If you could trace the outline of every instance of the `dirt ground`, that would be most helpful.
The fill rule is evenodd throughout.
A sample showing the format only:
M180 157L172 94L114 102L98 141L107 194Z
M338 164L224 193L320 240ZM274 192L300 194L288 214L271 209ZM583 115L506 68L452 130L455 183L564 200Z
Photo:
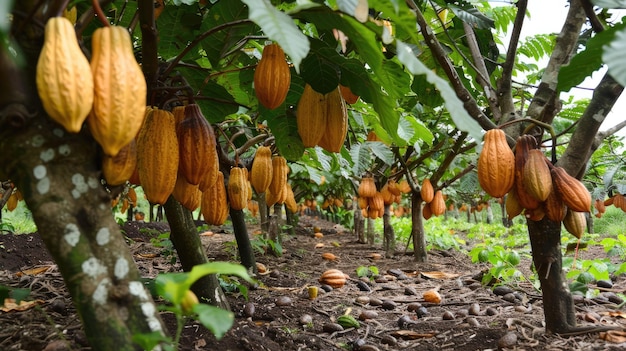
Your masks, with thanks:
M248 302L238 293L227 294L236 319L233 328L219 342L199 322L188 320L183 331L180 350L417 350L617 350L626 348L625 337L619 331L608 334L596 333L568 336L546 334L543 328L543 308L540 294L527 284L496 290L480 284L480 275L488 266L472 264L467 255L454 251L430 251L428 263L415 263L410 255L402 254L386 258L381 248L358 243L353 235L333 223L305 216L301 218L295 236L284 235L282 257L257 253L257 261L268 267L268 273L256 277L262 285L249 291ZM43 350L47 351L90 350L79 320L62 280L37 233L30 235L0 235L0 285L31 289L28 300L39 300L40 304L25 311L0 312L0 350ZM171 264L171 251L166 247L155 247L151 239L168 230L167 223L130 222L123 227L131 250L142 273L147 277L180 269L178 264ZM576 311L579 325L608 325L626 327L625 313L615 293L624 293L626 285L625 277L617 277L612 288L605 291L597 299L576 299ZM201 237L210 259L234 261L236 250L230 227L212 228L214 235ZM351 277L343 287L325 292L318 280L323 271L332 268L339 269ZM360 322L360 328L341 328L336 325L337 318L347 313ZM357 267L376 267L380 275L359 279L356 273ZM434 288L444 299L439 304L426 302L423 293ZM169 329L174 329L174 317L164 312L162 316ZM309 299L308 286L317 286L320 293L316 299ZM48 269L36 274L23 274L26 270L39 267ZM322 259L322 253L333 253L337 258L333 262ZM325 235L321 238L313 237L314 226ZM605 253L599 251L582 253L597 257ZM530 262L522 262L527 268Z

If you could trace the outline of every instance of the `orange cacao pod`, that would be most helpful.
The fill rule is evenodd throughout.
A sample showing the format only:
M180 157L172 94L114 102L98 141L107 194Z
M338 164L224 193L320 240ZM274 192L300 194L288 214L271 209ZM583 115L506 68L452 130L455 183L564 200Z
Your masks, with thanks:
M206 222L211 225L222 225L226 220L229 214L229 210L223 173L218 170L217 179L213 185L209 187L206 191L202 192L201 207L201 212Z
M616 193L613 197L613 206L617 208L626 211L626 199L622 194L618 193Z
M368 205L368 198L362 197L358 197L357 199L357 203L360 209L367 209Z
M390 192L389 188L389 184L388 183L384 185L380 192L381 195L383 199L385 205L389 205L393 203L395 199L395 196Z
M604 213L606 210L605 204L603 203L605 202L598 198L596 199L595 200L595 207L598 213Z
M398 187L401 192L405 194L407 194L411 192L411 188L410 185L407 180L402 180L398 185Z
M420 189L420 193L422 200L428 203L432 202L434 197L434 189L431 182L429 178L425 178Z
M340 152L346 138L348 126L348 119L347 108L338 88L337 88L326 95L326 124L325 131L317 144L328 152L336 153Z
M368 207L370 210L374 210L379 211L382 209L384 210L384 204L385 206L383 195L381 194L382 193L377 191L374 195L374 196L368 199Z
M250 174L250 181L254 190L258 193L262 193L266 191L272 182L273 175L271 151L270 147L264 146L260 146L257 150L254 157Z
M542 203L541 205L534 209L526 209L525 211L525 215L527 219L534 221L539 221L543 219L545 217L546 213L545 209Z
M377 191L375 183L373 178L371 177L363 177L360 184L358 188L358 193L359 197L365 198L369 198L374 196L375 195Z
M219 164L216 146L216 141L213 129L204 117L200 108L197 104L190 104L184 107L184 117L177 125L176 130L179 143L179 171L191 185L197 185L203 182L210 184L216 181Z
M194 185L188 182L186 178L179 171L174 189L172 195L179 203L192 212L200 206L202 193L199 189L197 185Z
M524 185L524 178L523 174L525 165L527 161L530 150L537 149L537 144L535 138L529 135L523 135L518 137L515 149L514 185L516 189L516 194L518 201L523 208L532 210L539 207L540 203L538 200L527 192Z
M233 167L230 171L227 193L228 193L228 198L231 208L235 210L241 210L245 208L247 204L249 187L248 186L246 177L247 175L242 168L238 167Z
M580 239L586 230L587 224L585 213L583 212L574 211L570 209L568 209L564 219L563 224L566 230L577 238Z
M391 179L387 182L387 183L389 190L394 196L397 196L401 194L401 190L399 188L398 184L395 180Z
M92 37L92 50L91 67L94 84L94 92L93 109L87 120L92 135L102 147L105 154L114 156L136 136L142 125L145 115L147 86L142 70L135 58L129 32L125 27L117 26L96 28Z
M343 85L339 85L339 87L341 94L346 103L350 104L354 104L358 101L359 97L359 96L353 93L349 87Z
M522 177L523 177L522 182L526 191L538 201L545 201L552 191L552 181L549 166L548 168L547 159L539 149L533 149L528 151L528 157L524 166Z
M74 26L66 17L52 17L45 24L44 43L36 66L36 82L38 94L46 112L52 119L63 126L68 132L75 133L79 132L92 107L94 97L93 82L93 77L88 60L82 52L78 43Z
M432 202L429 204L433 215L438 216L444 214L445 212L446 207L444 198L441 190L437 190L434 195Z
M134 138L130 143L120 150L116 156L103 155L102 166L103 177L108 184L113 186L122 184L129 180L135 171L137 164L137 150Z
M281 47L277 44L273 43L266 46L263 50L262 57L258 64L254 73L254 86L256 97L262 105L269 109L275 109L283 103L289 90L291 79L289 66L286 60L285 54Z
M425 203L422 209L422 214L424 219L427 220L431 218L433 214L432 211L430 203Z
M178 140L176 134L174 115L169 111L153 108L148 113L145 121L139 133L137 141L137 166L141 185L149 202L155 204L164 204L173 191L175 186L178 171L179 157Z
M514 180L515 158L511 149L508 145L506 139L506 135L501 129L491 129L485 134L483 148L479 156L478 165L478 178L480 186L490 195L497 198L504 196L510 190L513 185Z
M553 190L549 195L544 204L546 215L548 219L555 222L559 222L563 221L567 209L557 192L553 188Z
M589 212L591 207L591 195L585 186L577 179L571 176L561 167L553 167L551 170L553 184L555 187L560 197L567 207L573 211L582 212Z
M336 268L327 270L320 276L319 281L321 284L325 284L330 286L334 288L340 288L345 285L346 281L346 277L344 273Z
M284 202L287 209L293 213L296 213L298 209L297 203L294 196L293 190L290 184L286 183L285 189L283 191L284 195L285 193L285 198Z
M306 84L302 95L297 105L296 115L298 132L302 140L304 147L313 147L317 145L326 130L327 118L327 110L326 95L317 92L308 84Z
M268 189L276 199L276 201L280 200L282 191L285 187L287 180L289 169L286 162L285 158L281 156L276 156L272 158L272 180ZM268 206L272 206L269 203L268 201Z

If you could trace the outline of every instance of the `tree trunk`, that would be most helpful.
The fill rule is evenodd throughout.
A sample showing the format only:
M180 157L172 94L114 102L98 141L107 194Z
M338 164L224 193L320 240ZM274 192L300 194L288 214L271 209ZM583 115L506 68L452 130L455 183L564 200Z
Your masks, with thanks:
M285 213L285 218L288 229L290 235L295 235L295 227L297 224L297 219L296 215L286 208Z
M390 205L384 205L383 223L384 227L383 231L384 243L384 248L387 258L391 258L395 255L396 243L395 233L393 227L390 222L391 220L390 209Z
M170 239L181 263L184 272L189 272L194 266L209 262L205 251L203 247L194 222L192 213L181 205L173 196L170 196L164 206L165 213L170 227ZM222 290L216 275L208 275L203 277L194 283L191 288L198 298L212 305L228 310L230 307Z
M267 232L269 228L269 209L266 202L266 197L265 193L261 193L257 195L257 200L259 207L260 222L261 230Z
M230 215L233 226L233 229L239 251L241 263L250 272L257 273L256 262L254 252L249 238L243 210L235 210L230 207Z
M374 220L373 219L368 217L367 220L367 242L368 244L373 246L375 242L374 222Z
M415 262L426 262L427 260L426 240L423 222L422 209L422 203L423 201L419 193L413 192L411 194L411 208L412 224L411 235L413 239L414 255Z
M354 230L357 237L357 241L362 244L366 243L365 232L365 220L363 216L360 208L357 203L357 201L353 201L354 225Z
M572 331L576 325L573 301L562 269L561 238L561 223L552 222L545 218L539 222L527 221L533 256L533 263L541 284L545 317L546 330L555 333L562 333Z

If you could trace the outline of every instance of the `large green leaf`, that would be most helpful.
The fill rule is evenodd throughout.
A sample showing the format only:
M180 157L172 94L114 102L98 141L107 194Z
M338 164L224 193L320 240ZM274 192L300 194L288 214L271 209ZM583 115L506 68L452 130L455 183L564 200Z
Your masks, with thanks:
M311 49L308 55L302 62L300 76L316 91L322 94L326 94L336 89L339 82L339 68L337 64L345 59L336 52L334 48L330 48L324 43L315 39L311 39Z
M201 94L195 98L195 102L200 106L208 121L214 123L223 121L225 117L236 112L239 108L238 104L230 93L221 85L214 80L210 79L206 79L206 75L200 73L201 71L181 66L178 70L186 79L194 91Z
M198 320L208 329L214 334L216 339L221 339L232 326L234 321L234 313L220 308L203 303L193 305L193 310L197 315Z
M310 44L308 39L295 24L291 17L275 8L268 0L242 0L249 8L249 18L261 27L264 33L271 39L277 42L291 59L297 72L299 71L301 62L308 53Z
M163 59L168 60L176 56L186 47L187 43L193 40L197 34L197 31L200 27L202 19L197 10L197 6L179 5L180 6L166 5L165 9L157 21L157 28L159 31L159 54ZM197 51L191 50L184 58L192 61L196 59L200 56Z
M410 72L416 75L425 75L427 80L431 83L438 89L445 101L445 105L453 121L458 129L469 133L469 135L477 141L482 140L482 130L478 123L470 116L464 108L462 103L450 86L448 82L438 76L430 70L420 61L409 47L401 41L397 41L397 45L398 59L404 64Z
M372 163L373 159L370 151L368 147L364 146L364 144L353 144L350 150L350 155L353 162L353 168L352 173L356 176L362 175L366 171L367 171Z
M599 7L610 9L626 9L626 0L592 0L592 3Z
M614 38L608 46L604 48L602 59L608 66L608 72L615 80L623 86L626 86L626 28L622 27L615 34Z
M370 151L373 154L379 159L385 163L385 164L390 165L395 161L395 156L390 147L381 142L365 142L365 145Z
M295 116L288 116L284 108L278 108L270 111L259 104L259 112L262 118L266 120L272 134L275 138L275 142L280 154L288 160L297 160L301 158L305 149L302 143L302 141L297 131L297 124Z
M455 0L454 3L449 3L448 6L456 16L460 18L464 22L469 24L477 28L481 29L494 28L494 20L493 20L486 16L470 3L466 1L462 0Z

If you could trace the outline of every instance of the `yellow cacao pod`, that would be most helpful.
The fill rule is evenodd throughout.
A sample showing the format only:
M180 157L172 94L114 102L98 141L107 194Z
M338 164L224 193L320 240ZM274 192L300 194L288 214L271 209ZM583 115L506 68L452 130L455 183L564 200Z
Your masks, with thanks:
M17 208L18 202L18 198L17 191L13 191L9 197L6 203L6 207L8 211L12 212L13 211Z
M206 191L202 192L201 207L201 212L206 222L211 225L223 225L229 215L229 210L223 173L219 170L216 178L216 180Z
M114 156L136 136L142 125L146 109L146 82L141 68L135 58L129 32L125 27L115 26L97 28L92 35L92 51L91 66L94 84L94 92L93 109L87 120L92 135L101 146L105 154Z
M439 216L445 213L446 206L445 205L445 201L443 197L443 194L441 190L437 190L434 195L433 200L429 205L434 216Z
M575 211L568 209L564 219L563 224L566 230L577 238L580 239L585 232L587 225L586 217L584 212Z
M431 203L429 202L433 201L434 195L434 189L431 182L429 178L425 178L420 189L420 193L422 200L426 202L427 203Z
M244 209L247 205L249 188L247 182L247 174L243 168L237 167L233 167L230 171L227 190L229 203L231 208L235 210L240 210Z
M521 206L526 209L537 209L540 205L540 201L526 191L524 184L524 178L523 174L525 165L527 161L530 150L537 149L537 144L535 138L529 135L522 135L517 139L515 155L515 165L514 169L515 175L514 184L516 191L517 198Z
M515 187L513 187L509 192L506 197L505 204L505 209L509 220L512 219L523 212L524 208L520 205L516 194Z
M510 190L513 185L514 179L515 157L506 140L506 135L501 129L491 129L485 133L483 148L479 156L478 165L478 178L480 186L491 196L498 198L503 197Z
M391 179L387 182L387 184L389 187L389 191L395 196L401 195L401 191L399 188L398 184L395 180Z
M66 17L54 17L49 19L45 26L44 43L36 66L36 84L39 97L47 114L55 121L63 126L68 132L77 133L81 130L82 125L90 111L94 100L93 76L87 59L80 49L73 24Z
M552 181L547 159L539 149L533 149L528 151L528 157L524 166L523 172L522 174L523 178L522 180L525 190L538 201L545 201L552 191Z
M268 189L272 181L273 175L271 149L267 146L260 146L257 150L253 161L250 173L250 181L254 190L258 193L263 193Z
M137 141L137 165L140 182L146 196L149 202L155 204L164 204L173 191L175 186L177 177L179 160L179 148L176 134L174 117L171 112L164 110L153 108L148 113L145 121L139 133Z
M285 192L285 198L284 203L286 208L293 213L296 213L298 210L297 202L296 202L292 187L289 183L286 183L286 186L283 192L284 194Z
M326 129L327 120L326 99L325 95L317 92L308 84L306 84L302 95L297 105L296 115L298 132L302 140L304 147L315 147L321 139Z
M384 205L385 205L383 196L380 191L379 193L378 190L374 195L374 196L368 199L368 208L371 210L380 211L382 208L384 211Z
M336 153L340 152L346 138L348 126L348 119L347 108L339 90L339 87L326 95L326 124L325 131L317 144L328 152Z
M199 207L201 202L202 192L199 190L198 185L194 185L188 182L184 175L179 171L174 189L172 195L179 203L191 211L195 210Z
M287 180L289 169L286 162L285 158L281 156L276 156L272 158L272 180L268 189L276 199L276 201L280 201L282 191L285 187ZM272 206L269 203L268 201L268 206Z
M263 51L262 57L258 64L254 73L254 86L256 97L262 105L269 109L274 109L280 106L284 102L290 87L291 78L289 66L286 60L285 53L279 45L274 43L266 46Z
M371 177L363 177L360 184L358 188L358 193L359 197L364 198L369 198L373 197L376 193L377 191L375 183L373 178Z
M137 150L134 138L130 143L120 150L116 156L103 155L102 166L103 176L107 184L114 186L123 184L124 183L131 178L137 166Z
M219 165L218 156L216 148L216 140L213 129L204 117L200 108L197 104L190 104L184 107L184 118L176 125L176 131L179 142L179 171L186 179L190 184L197 185L203 182L210 185L216 181Z
M567 207L573 211L582 212L589 212L591 207L591 195L585 186L577 179L571 176L561 167L553 167L551 170L553 184L557 191L560 197Z

